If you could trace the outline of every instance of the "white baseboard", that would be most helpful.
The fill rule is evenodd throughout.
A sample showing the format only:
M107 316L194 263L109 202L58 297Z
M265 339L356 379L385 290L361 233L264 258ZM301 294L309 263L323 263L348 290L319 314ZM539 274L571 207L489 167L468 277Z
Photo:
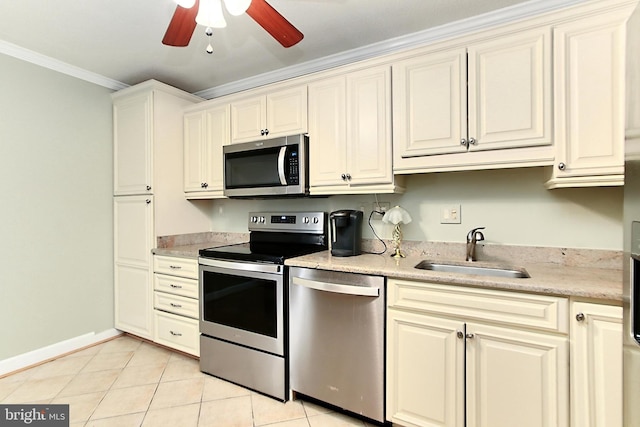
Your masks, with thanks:
M74 351L84 348L119 335L123 332L116 329L110 329L99 333L92 332L25 353L0 361L0 377L6 374L26 368Z

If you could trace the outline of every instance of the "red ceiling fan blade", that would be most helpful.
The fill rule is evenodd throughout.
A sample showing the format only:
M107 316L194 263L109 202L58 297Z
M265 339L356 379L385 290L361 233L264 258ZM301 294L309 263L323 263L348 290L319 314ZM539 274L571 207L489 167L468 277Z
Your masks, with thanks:
M304 35L285 18L264 0L252 0L250 5L246 13L252 18L283 46L286 48L293 46L302 40Z
M177 6L163 39L162 43L169 46L183 47L188 45L197 24L195 20L199 7L199 0L196 0L195 5L188 9L178 6Z

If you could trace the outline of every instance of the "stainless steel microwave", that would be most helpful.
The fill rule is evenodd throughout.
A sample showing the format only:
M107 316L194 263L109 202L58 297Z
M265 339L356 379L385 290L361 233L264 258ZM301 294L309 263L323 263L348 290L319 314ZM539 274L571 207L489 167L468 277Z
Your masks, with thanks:
M223 147L224 167L224 195L230 197L300 196L308 195L308 136L301 134L246 143L227 145Z

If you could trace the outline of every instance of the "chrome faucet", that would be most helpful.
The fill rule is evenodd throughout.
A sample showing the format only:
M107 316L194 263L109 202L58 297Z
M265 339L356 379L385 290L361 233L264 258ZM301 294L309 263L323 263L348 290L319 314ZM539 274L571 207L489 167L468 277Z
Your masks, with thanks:
M470 231L467 235L466 240L466 261L476 261L476 242L484 240L484 234L480 231L486 227L478 227L480 228L475 228Z

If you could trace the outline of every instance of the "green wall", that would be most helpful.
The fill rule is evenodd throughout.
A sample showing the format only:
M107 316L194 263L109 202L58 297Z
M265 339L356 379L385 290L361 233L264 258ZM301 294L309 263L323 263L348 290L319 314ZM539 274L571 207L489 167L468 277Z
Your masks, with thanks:
M92 332L98 333L113 328L112 157L112 119L110 90L33 64L0 54L0 235L0 325L0 360Z

